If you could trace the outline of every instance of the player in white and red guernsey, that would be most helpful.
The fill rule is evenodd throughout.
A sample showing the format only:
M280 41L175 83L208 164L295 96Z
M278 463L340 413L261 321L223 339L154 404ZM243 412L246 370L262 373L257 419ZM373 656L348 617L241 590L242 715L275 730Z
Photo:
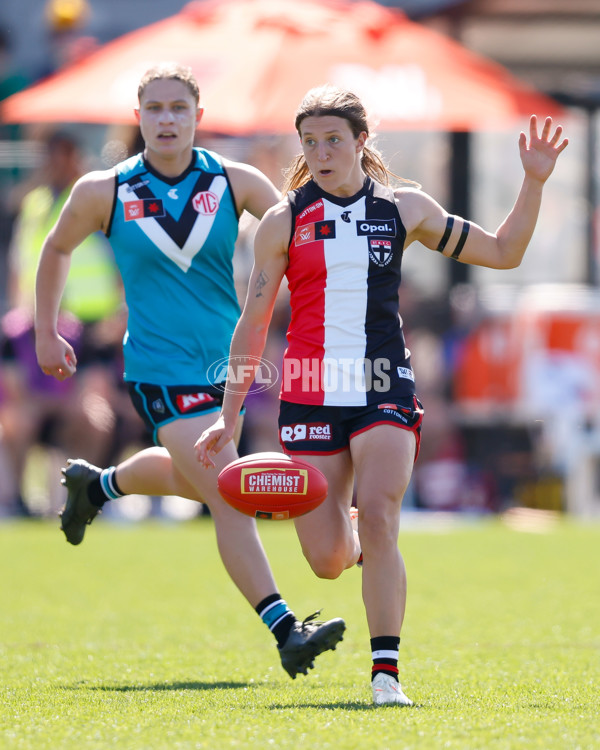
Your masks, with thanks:
M313 462L328 478L329 494L322 506L294 521L304 554L318 577L334 578L362 559L362 589L371 639L373 703L411 706L398 681L398 653L406 600L406 574L398 543L401 504L418 451L423 411L415 393L414 379L398 313L401 258L413 241L461 262L501 269L519 266L536 224L544 185L567 142L547 118L539 135L536 118L532 116L528 138L523 132L518 140L525 177L514 207L495 233L489 232L459 217L451 216L426 193L406 182L392 189L389 173L377 152L367 144L369 132L365 110L355 95L329 86L309 91L297 113L296 124L303 150L288 170L284 199L264 215L255 238L255 261L245 307L232 338L230 358L255 360L261 355L280 282L287 276L292 312L283 369L279 426L283 450ZM214 457L232 438L246 390L237 381L232 389L227 388L219 420L196 443L198 459L209 467ZM358 522L355 530L349 513L356 484Z

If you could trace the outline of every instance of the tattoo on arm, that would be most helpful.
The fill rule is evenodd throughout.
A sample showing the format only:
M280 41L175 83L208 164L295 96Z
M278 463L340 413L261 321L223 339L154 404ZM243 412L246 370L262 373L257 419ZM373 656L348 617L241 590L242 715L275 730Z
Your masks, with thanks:
M265 287L269 280L269 277L261 270L255 283L256 297L262 297L262 289Z

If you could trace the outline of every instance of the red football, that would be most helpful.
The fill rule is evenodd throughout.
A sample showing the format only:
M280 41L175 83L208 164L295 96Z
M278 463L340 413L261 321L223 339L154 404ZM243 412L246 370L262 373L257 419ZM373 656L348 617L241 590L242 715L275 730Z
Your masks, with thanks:
M315 467L307 462L275 452L254 453L237 459L223 468L218 477L218 488L224 499L232 506L243 513L252 517L276 520L285 520L303 515L314 509L324 501L328 489L326 477Z

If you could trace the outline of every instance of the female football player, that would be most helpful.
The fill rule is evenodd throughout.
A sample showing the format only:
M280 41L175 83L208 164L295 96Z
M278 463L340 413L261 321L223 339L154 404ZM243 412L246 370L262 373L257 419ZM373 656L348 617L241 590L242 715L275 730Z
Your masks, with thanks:
M390 186L391 174L369 141L367 118L361 102L352 93L327 86L309 91L294 120L303 150L289 168L283 200L264 215L255 238L255 260L244 310L233 335L230 356L255 362L262 352L279 285L285 274L290 288L291 319L283 365L279 422L279 438L286 453L309 460L325 474L329 485L328 498L315 510L294 522L308 564L319 577L334 578L351 565L362 562L362 592L371 639L373 703L411 705L398 680L399 641L406 603L406 573L398 545L400 507L418 453L423 410L416 394L414 378L397 308L403 252L415 241L459 262L507 270L519 265L535 228L544 185L567 142L547 118L539 134L536 118L531 118L528 137L522 133L518 141L525 176L516 203L496 232L489 232L461 217L449 215L435 200L413 185ZM238 381L233 390L227 387L220 418L196 442L198 459L209 468L234 435L245 391ZM358 511L357 534L349 512L355 485Z
M61 527L71 545L81 543L86 528L106 502L127 494L178 495L207 503L214 521L219 550L230 577L276 637L282 664L292 678L309 670L319 652L334 648L346 626L339 617L322 624L312 617L299 623L278 591L253 520L232 509L219 494L216 480L219 469L238 457L233 442L223 451L214 470L206 471L197 463L193 447L197 435L215 421L224 391L207 376L210 366L226 356L239 311L233 280L232 260L239 218L244 210L259 218L277 201L277 190L261 172L250 166L225 160L215 153L193 146L201 116L198 85L189 68L164 63L147 71L139 84L136 116L145 145L144 150L108 170L88 173L77 181L58 220L45 241L37 273L36 344L39 365L45 373L62 380L75 374L77 361L72 346L57 333L57 318L72 251L90 234L102 230L110 240L123 280L129 320L124 340L125 377L133 403L158 445L104 471L79 458L63 470L68 499L61 515Z

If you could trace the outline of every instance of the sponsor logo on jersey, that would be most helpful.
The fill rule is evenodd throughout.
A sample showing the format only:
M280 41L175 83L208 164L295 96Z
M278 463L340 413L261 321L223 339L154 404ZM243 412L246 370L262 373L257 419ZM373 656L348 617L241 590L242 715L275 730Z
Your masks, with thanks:
M185 413L202 404L213 402L215 399L207 393L199 392L200 393L182 394L178 394L176 398L177 408L180 413Z
M177 193L178 188L175 187L170 189L167 194L170 199L172 199L177 200L179 197Z
M344 211L341 215L342 220L346 223L350 223L351 222L350 218L349 214L350 216L351 211L347 210L348 211Z
M383 413L387 414L392 415L397 418L404 423L407 424L408 420L407 416L410 416L411 410L407 408L391 403L384 403L378 405L378 409L383 411Z
M143 180L131 185L127 185L126 187L126 191L128 192L132 192L149 184L150 180Z
M297 246L316 241L326 239L334 239L336 235L335 226L335 220L325 220L301 226L297 228L294 237L294 244Z
M356 220L357 230L357 234L360 236L379 236L396 237L397 235L395 219L386 219L380 220L372 219Z
M397 366L397 373L399 378L408 379L414 382L414 375L413 371L409 368Z
M132 201L126 201L123 205L124 207L125 221L131 221L146 218L160 218L166 215L161 199L149 198L151 199L140 199Z
M298 217L298 222L304 218L309 215L316 210L323 207L323 200L318 200L318 201L304 209L302 213Z
M392 244L390 240L371 238L369 240L369 255L372 262L381 267L385 267L389 264L393 257Z
M330 423L307 423L305 424L295 424L282 427L280 432L281 440L287 442L306 440L330 441L332 438L332 428Z
M203 191L196 194L192 199L192 206L199 214L206 215L215 215L219 207L219 197L214 193L210 191Z

